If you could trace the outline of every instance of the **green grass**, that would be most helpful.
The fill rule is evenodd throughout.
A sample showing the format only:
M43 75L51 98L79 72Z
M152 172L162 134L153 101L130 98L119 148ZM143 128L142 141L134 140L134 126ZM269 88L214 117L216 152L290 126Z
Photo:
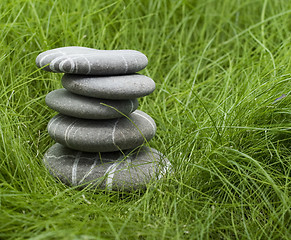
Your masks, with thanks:
M291 107L291 2L283 0L271 1L209 0L205 1L177 0L80 1L62 0L35 1L31 0L1 0L0 5L0 112L0 239L211 239L291 239L290 197L291 169ZM63 185L52 178L42 164L43 154L53 143L46 130L46 125L55 112L46 106L44 100L46 94L54 89L61 88L60 75L37 70L34 59L41 52L52 48L75 45L103 49L136 49L148 55L149 65L140 72L156 80L156 89L154 93L140 100L140 108L154 118L158 128L156 136L149 144L165 154L172 164L174 173L155 185L149 186L148 191L126 194L84 190L80 191ZM275 102L283 93L288 96Z

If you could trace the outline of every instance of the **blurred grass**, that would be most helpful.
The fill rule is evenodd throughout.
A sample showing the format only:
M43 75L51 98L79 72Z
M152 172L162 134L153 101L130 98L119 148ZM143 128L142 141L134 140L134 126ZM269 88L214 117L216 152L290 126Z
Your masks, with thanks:
M172 1L166 0L120 1L63 1L2 0L0 4L0 85L0 142L0 239L7 239L290 239L290 149L291 145L290 136L290 77L291 2L282 0L274 1L186 0ZM154 118L158 127L157 135L149 144L165 154L172 163L175 173L142 193L129 194L79 191L56 182L47 172L42 164L42 155L53 143L46 131L47 122L55 113L44 104L45 94L61 86L60 75L41 71L35 65L35 58L41 52L52 48L75 45L103 49L136 49L148 56L149 66L140 72L156 80L156 89L154 93L140 100L140 108ZM276 101L283 93L287 96Z

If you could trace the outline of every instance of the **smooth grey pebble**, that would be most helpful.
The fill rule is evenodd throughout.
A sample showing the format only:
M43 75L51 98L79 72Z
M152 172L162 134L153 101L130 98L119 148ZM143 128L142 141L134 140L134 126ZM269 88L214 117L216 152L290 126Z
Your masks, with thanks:
M138 98L151 94L155 89L155 82L150 78L143 75L137 74L128 75L112 76L103 77L97 76L87 76L81 75L65 74L62 78L62 84L64 88L73 93L85 96L100 98L105 99L129 99Z
M139 51L131 50L99 50L85 47L73 46L68 47L63 47L49 50L39 54L36 59L36 65L44 70L52 72L61 73L81 74L90 75L114 75L129 74L137 72L146 67L148 63L147 57Z
M171 165L168 159L155 149L144 146L134 150L129 150L125 152L95 153L90 153L82 152L70 149L58 143L52 146L45 154L43 160L46 167L53 176L61 180L64 184L76 186L83 188L87 186L100 189L112 190L131 191L142 189L145 189L148 183L155 181L161 178L170 171Z
M127 117L105 120L90 120L71 117L60 114L57 115L50 120L48 124L48 133L55 141L72 149L88 152L109 152L135 148L150 140L154 137L156 130L156 125L153 119L148 115L142 111L136 110Z
M128 115L137 109L138 105L138 99L118 100L108 100L89 97L85 97L80 95L74 94L70 92L65 89L58 89L51 92L46 96L45 101L48 106L54 110L62 114L69 116L86 119L109 119L123 117L124 115Z

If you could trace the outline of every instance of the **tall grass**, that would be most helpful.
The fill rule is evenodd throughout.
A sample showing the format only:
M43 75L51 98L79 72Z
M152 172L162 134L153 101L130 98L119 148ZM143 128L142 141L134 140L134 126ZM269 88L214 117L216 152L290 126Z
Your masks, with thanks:
M186 0L173 1L167 0L89 1L50 0L46 1L24 0L1 0L0 5L0 85L0 160L0 239L7 239L290 239L290 199L291 141L290 137L291 35L291 2L282 0L274 1L208 0L204 1ZM148 56L149 66L141 72L155 80L156 88L154 93L140 100L140 108L154 118L158 127L157 135L149 144L165 154L172 164L174 173L156 184L148 187L147 192L125 193L79 190L65 186L53 179L45 169L42 163L43 154L53 143L46 131L47 122L55 113L44 104L45 95L54 89L61 88L60 75L38 70L34 62L40 52L53 48L73 45L104 49L136 49ZM283 93L287 96L277 100Z

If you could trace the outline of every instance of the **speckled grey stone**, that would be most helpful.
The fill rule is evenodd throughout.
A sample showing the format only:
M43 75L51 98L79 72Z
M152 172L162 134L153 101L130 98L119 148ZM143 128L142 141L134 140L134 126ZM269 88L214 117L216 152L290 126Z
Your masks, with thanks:
M169 172L171 165L169 161L159 152L155 149L144 146L135 150L128 150L124 152L98 153L90 153L82 152L70 149L62 145L57 143L50 148L45 154L43 160L45 165L49 170L52 175L60 179L64 184L78 186L82 188L88 186L101 189L114 190L129 191L141 189L145 189L147 184L152 181L159 179Z
M45 99L46 103L49 107L62 114L79 118L90 119L109 119L122 117L129 114L137 109L138 105L137 99L119 100L111 100L99 99L90 97L86 97L79 95L71 93L64 89L58 89L51 92L47 95Z
M52 72L92 75L112 75L129 74L137 72L145 68L148 62L147 57L140 52L133 50L100 50L84 47L73 46L67 47L58 48L46 51L38 55L36 59L36 65L44 70Z
M150 78L143 75L138 74L115 76L109 76L105 77L76 75L69 74L65 74L62 78L62 84L67 90L76 94L92 97L107 99L130 99L142 97L147 95L153 92L155 88L155 82Z
M137 110L130 114L128 118L124 117L115 119L103 120L90 120L71 117L59 114L52 118L48 124L48 130L49 134L55 141L75 150L90 152L109 152L134 148L141 145L145 142L145 138L148 141L154 137L156 130L156 126L154 120L144 112Z

